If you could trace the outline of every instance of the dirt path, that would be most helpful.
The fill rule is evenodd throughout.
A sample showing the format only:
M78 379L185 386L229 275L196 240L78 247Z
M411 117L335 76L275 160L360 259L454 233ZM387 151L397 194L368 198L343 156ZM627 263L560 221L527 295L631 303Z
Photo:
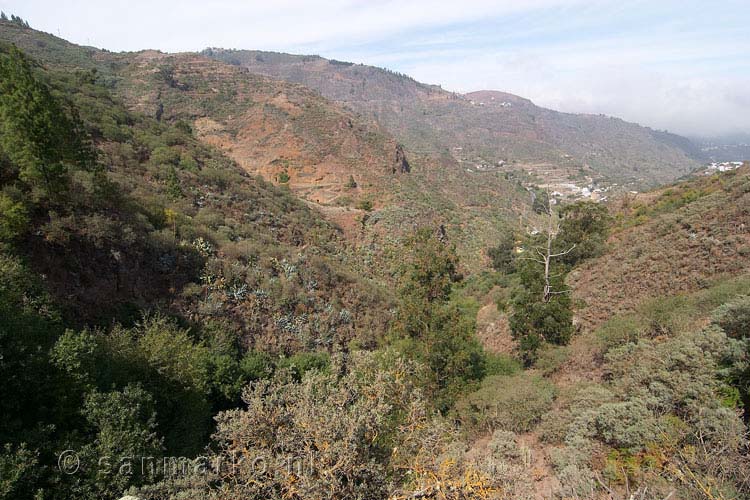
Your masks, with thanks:
M533 484L534 500L545 500L555 498L555 493L559 491L561 486L552 469L549 454L550 447L540 442L536 433L531 432L519 436L517 442L528 467Z

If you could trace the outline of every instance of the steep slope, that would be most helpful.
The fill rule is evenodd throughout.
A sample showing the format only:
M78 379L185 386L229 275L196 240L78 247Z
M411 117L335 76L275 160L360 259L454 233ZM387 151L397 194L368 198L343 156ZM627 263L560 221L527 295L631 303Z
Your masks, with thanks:
M412 150L435 153L450 150L457 159L469 165L496 164L499 160L510 164L506 168L520 168L542 176L547 169L560 177L557 184L572 180L585 184L595 181L629 183L639 187L649 186L673 180L697 167L698 151L684 138L663 132L659 132L617 119L604 116L565 114L541 108L527 100L503 92L484 91L461 95L445 91L439 87L422 84L408 77L377 68L324 59L316 56L299 56L266 52L207 49L204 54L248 69L252 72L296 82L317 90L326 97L346 104L358 111L377 120Z
M120 92L134 108L166 121L185 120L193 124L198 136L208 143L220 147L248 171L289 186L306 199L321 204L331 203L343 194L353 192L345 187L351 175L362 188L354 192L371 194L381 203L388 203L389 194L388 184L398 181L398 174L408 173L408 165L394 139L382 132L373 124L357 121L355 117L306 88L250 74L241 69L189 54L170 55L150 51L136 54L128 59L129 64L119 73L123 80L119 86Z
M637 195L626 199L616 212L622 226L609 238L610 250L602 256L587 263L572 273L570 281L575 297L583 304L578 314L585 325L596 327L616 313L632 311L636 305L648 299L701 289L713 281L746 272L750 264L750 169L744 167L737 170L685 182L654 192Z
M388 242L420 224L445 225L470 269L482 263L484 248L488 247L515 206L528 202L528 197L518 185L499 172L469 172L449 156L407 155L394 139L375 123L364 120L304 87L251 74L245 70L191 54L169 55L147 52L131 56L129 64L117 74L123 78L118 89L137 110L158 112L164 121L185 120L192 124L201 139L222 149L245 169L280 184L287 184L295 193L314 205L343 228L351 239L374 244L376 253L381 256L388 253Z
M144 312L163 311L191 322L224 321L237 334L239 344L284 352L323 347L356 335L353 323L330 323L343 310L360 325L371 343L388 319L387 305L376 282L360 279L352 267L356 263L339 229L286 190L247 173L217 149L196 139L184 122L166 123L126 108L95 73L34 68L56 95L81 117L83 130L91 138L97 157L97 170L73 170L70 175L68 192L46 205L34 205L19 194L12 194L26 205L29 219L14 242L17 250L44 279L46 287L71 323L110 325L113 320L128 324L138 320ZM3 155L3 182L8 181Z
M0 27L0 38L17 44L53 68L97 70L97 77L108 85L130 108L168 123L186 122L203 142L220 148L248 172L286 186L318 209L343 229L348 239L371 250L374 257L387 256L400 235L420 224L443 225L457 246L465 264L471 269L484 265L484 252L514 213L514 208L530 201L521 186L502 172L468 169L447 153L425 155L403 149L389 133L371 119L363 118L299 85L272 79L195 54L168 55L154 51L115 54L72 45L53 36L3 23ZM365 261L362 272L373 271L373 267Z

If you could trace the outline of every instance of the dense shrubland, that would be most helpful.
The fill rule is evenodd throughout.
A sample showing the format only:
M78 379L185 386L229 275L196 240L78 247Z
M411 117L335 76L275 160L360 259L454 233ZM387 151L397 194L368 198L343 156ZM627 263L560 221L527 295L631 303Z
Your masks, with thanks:
M724 374L732 349L724 332L716 326L692 333L686 332L662 342L645 339L614 349L607 354L604 364L605 376L603 383L573 387L560 397L556 409L543 417L540 431L542 439L556 446L552 459L564 489L571 495L585 496L600 488L648 488L663 498L676 488L686 498L743 498L749 489L746 429L738 415L736 391Z
M163 123L129 112L112 97L95 72L57 73L42 69L12 46L0 50L0 189L2 272L0 287L0 332L3 414L0 494L4 497L106 498L118 496L127 487L155 480L158 475L104 474L91 464L97 457L194 455L205 449L216 412L239 406L242 388L252 380L270 378L277 369L301 379L307 370L323 370L328 364L328 354L352 341L373 346L387 321L386 302L377 287L348 273L336 230L285 192L244 174L223 156L195 141L186 122ZM56 470L56 453L73 448L87 468L69 477Z

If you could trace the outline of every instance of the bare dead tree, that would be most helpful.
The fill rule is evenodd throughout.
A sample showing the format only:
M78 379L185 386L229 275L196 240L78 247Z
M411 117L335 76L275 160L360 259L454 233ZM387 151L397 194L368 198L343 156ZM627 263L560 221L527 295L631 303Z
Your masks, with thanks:
M551 281L554 276L552 274L552 265L555 259L565 256L573 250L576 246L575 244L565 250L558 252L553 251L553 246L555 239L561 231L561 224L559 219L552 208L552 204L548 203L545 207L544 212L540 215L544 218L541 231L528 217L525 223L523 215L519 216L519 220L522 228L532 241L534 236L543 233L542 245L530 245L528 251L529 255L520 258L526 260L530 260L539 264L544 268L544 275L543 302L547 303L551 300L553 296L568 293L568 290L554 290Z

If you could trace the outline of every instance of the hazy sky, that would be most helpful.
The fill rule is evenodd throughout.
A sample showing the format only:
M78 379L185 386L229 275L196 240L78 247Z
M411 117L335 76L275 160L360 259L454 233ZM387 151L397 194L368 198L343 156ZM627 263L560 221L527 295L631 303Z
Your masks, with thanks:
M310 54L387 67L458 92L492 88L519 94L547 107L572 112L603 113L680 133L708 135L750 131L750 0L649 0L532 0L498 1L469 0L409 1L348 0L204 1L0 0L0 9L26 18L32 26L78 43L115 50L160 49L166 51L193 51L210 46L271 50Z

